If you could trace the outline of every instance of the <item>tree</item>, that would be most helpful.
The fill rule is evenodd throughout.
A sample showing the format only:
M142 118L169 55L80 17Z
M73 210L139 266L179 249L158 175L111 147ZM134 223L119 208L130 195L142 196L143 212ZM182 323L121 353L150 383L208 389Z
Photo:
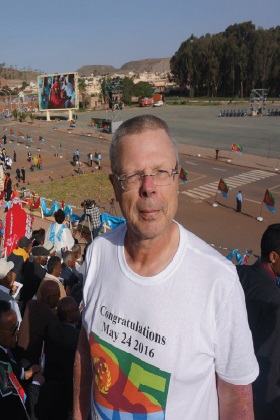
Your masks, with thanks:
M81 94L82 98L82 106L85 110L86 106L86 98L87 86L84 79L83 78L79 78L78 81L79 93Z
M134 86L135 86L133 82L130 78L126 77L123 80L123 94L122 99L125 104L130 105L132 101L132 97L134 94Z
M153 94L153 87L147 82L145 82L141 81L134 85L134 96L141 97L151 97Z

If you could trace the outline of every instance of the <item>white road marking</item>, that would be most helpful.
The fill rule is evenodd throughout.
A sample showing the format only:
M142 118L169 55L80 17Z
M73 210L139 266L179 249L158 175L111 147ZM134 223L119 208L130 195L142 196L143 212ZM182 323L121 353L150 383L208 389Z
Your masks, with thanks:
M197 164L198 163L188 162L190 161L185 161L185 163L196 166Z
M224 180L231 189L235 188L258 181L262 179L276 175L275 173L271 173L259 170L252 170L252 171L226 178ZM202 199L208 198L216 194L219 182L220 181L216 181L216 182L205 184L199 187L191 189L187 191L183 191L181 192L193 198ZM253 200L245 199L246 200L254 202Z

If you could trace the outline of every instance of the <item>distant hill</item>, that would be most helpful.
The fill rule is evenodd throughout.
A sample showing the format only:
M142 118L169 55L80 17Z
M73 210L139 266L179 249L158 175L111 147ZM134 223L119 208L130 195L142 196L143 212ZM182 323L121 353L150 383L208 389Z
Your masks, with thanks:
M161 72L170 71L170 57L168 58L146 59L142 60L126 62L120 69L118 69L110 65L85 65L77 70L80 76L90 76L91 74L98 75L103 75L107 74L110 75L116 73L122 73L127 74L130 72L141 73L145 71L150 72Z

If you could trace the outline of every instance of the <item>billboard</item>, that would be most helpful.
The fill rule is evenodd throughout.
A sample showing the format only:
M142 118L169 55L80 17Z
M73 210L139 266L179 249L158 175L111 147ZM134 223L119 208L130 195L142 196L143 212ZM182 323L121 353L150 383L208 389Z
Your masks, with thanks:
M79 105L78 88L78 75L77 71L72 73L66 73L43 75L38 76L38 85L39 107L40 111L49 110L57 110L74 109L78 109Z

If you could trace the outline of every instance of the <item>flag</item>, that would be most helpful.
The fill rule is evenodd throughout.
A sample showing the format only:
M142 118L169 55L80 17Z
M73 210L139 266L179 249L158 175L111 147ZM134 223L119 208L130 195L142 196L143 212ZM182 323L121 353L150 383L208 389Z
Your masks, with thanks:
M222 194L223 198L227 198L228 193L229 189L229 188L223 179L221 178L218 185L218 190L220 190Z
M24 135L22 133L18 131L18 137L24 139Z
M32 137L30 137L27 133L27 140L31 142L33 141Z
M185 170L181 167L179 175L180 180L185 184L187 184L187 179L188 175L186 170Z
M62 143L60 143L58 147L60 150L62 147Z
M45 141L44 138L42 136L39 136L39 142L45 143L43 142Z
M239 145L235 144L232 144L231 149L231 151L234 151L240 154L244 153L243 152L243 148Z
M265 192L264 198L263 201L266 205L269 211L273 212L274 213L276 212L275 203L275 199L271 193L270 193L268 189Z
M11 128L10 131L10 136L15 136L14 132Z

